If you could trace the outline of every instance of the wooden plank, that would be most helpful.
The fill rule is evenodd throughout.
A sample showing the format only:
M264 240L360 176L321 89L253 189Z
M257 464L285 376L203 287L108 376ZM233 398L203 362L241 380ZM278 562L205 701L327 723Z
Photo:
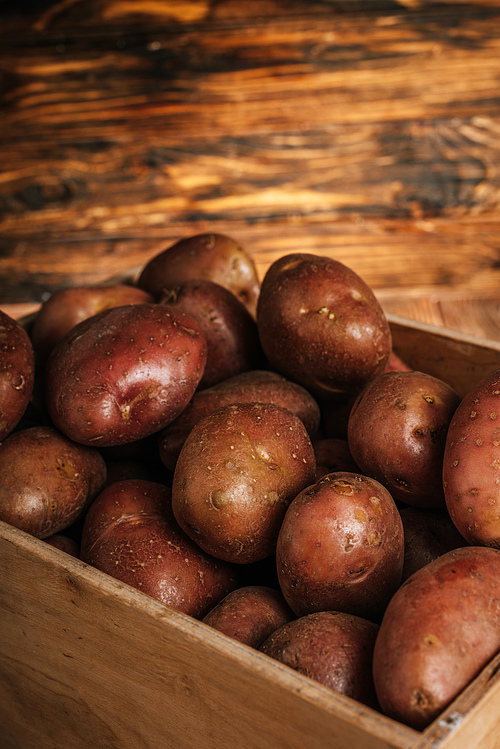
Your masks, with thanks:
M216 230L235 235L254 252L262 272L276 256L303 248L335 255L358 271L376 288L451 286L491 290L498 287L499 101L497 74L500 62L500 9L475 6L407 11L345 13L286 17L241 19L216 16L205 22L123 25L76 25L82 5L62 3L53 18L66 14L67 26L49 25L25 35L4 35L0 49L2 128L0 147L3 169L0 181L0 302L41 300L46 292L75 280L86 283L142 263L164 243L197 231ZM118 18L125 5L109 3Z
M3 748L16 749L22 746L110 749L157 749L168 746L184 749L201 746L211 749L274 749L280 745L292 749L410 749L419 734L331 691L210 628L163 605L4 523L0 523L0 606L2 613L2 637L0 641L0 720Z

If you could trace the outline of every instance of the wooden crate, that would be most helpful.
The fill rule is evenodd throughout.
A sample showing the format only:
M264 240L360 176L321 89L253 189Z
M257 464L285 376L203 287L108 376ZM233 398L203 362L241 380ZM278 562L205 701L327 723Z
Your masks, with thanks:
M498 749L500 742L500 653L432 725L420 733L330 690L192 618L174 610L5 523L0 523L0 730L2 749L88 749L194 749L285 749ZM413 365L449 380L463 393L500 364L500 343L482 341L390 316L396 350Z

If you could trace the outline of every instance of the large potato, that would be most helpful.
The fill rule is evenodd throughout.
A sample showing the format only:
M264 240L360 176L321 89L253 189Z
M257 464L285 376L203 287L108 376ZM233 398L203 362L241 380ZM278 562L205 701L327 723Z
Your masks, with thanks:
M317 397L336 397L359 392L370 380L385 370L392 348L390 328L380 305L370 288L354 271L332 258L297 252L281 258L271 265L263 280L258 301L257 320L262 346L272 368L307 388Z
M212 387L197 391L180 416L163 430L159 436L159 451L160 457L165 466L173 471L182 446L188 435L197 422L222 406L241 402L252 402L271 403L288 409L301 419L311 437L315 435L320 425L320 412L317 402L310 393L300 386L288 380L277 373L265 370L252 370L232 377Z
M156 304L138 304L112 308L78 324L53 349L47 363L45 382L46 407L55 425L72 439L83 444L98 446L114 446L139 440L159 431L180 414L194 393L202 376L206 360L206 341L197 323L184 314Z
M205 335L207 343L207 360L203 376L199 384L199 388L207 388L242 372L257 369L264 364L264 356L261 348L255 319L239 299L225 287L205 279L193 279L184 282L168 292L159 300L160 304L168 305L172 309L183 312L196 321Z
M419 371L390 371L382 374L369 383L358 397L351 410L348 423L348 442L351 453L362 472L374 478L384 485L395 499L414 506L432 508L445 507L442 477L444 448L449 424L460 401L459 395L446 383L435 377Z
M150 293L157 300L167 291L190 279L206 279L219 284L230 290L247 308L254 317L260 285L253 257L233 239L218 233L204 233L181 239L160 252L146 263L137 281L137 285Z
M206 554L181 531L171 512L171 493L169 487L149 481L131 479L115 483L105 488L94 501L86 516L81 540L80 555L83 561L160 601L196 618L201 618L236 586L236 576L231 566Z
M192 539L213 556L240 564L255 562L272 554L283 516L290 501L306 486L314 480L315 462L313 447L303 423L291 412L274 404L242 403L222 407L197 423L185 441L175 467L172 486L172 507L179 524Z
M303 490L291 503L285 515L277 540L276 553L278 580L285 599L297 616L323 610L336 610L375 620L380 618L390 598L400 584L403 564L404 540L402 521L394 501L385 488L373 479L349 472L330 473L315 484Z
M20 430L12 433L0 445L0 519L36 537L45 538L70 526L86 509L105 483L106 477L106 467L103 459L97 449L76 444L53 428L40 426Z
M306 615L283 625L268 637L260 648L262 652L298 672L340 693L375 708L377 704L372 674L372 659L374 646L378 631L378 625L349 614L333 611L324 611Z
M0 440L4 439L18 425L28 406L33 391L35 372L34 353L31 341L21 324L0 310Z
M204 616L203 622L232 638L254 648L259 648L266 639L276 630L284 624L294 619L294 615L284 599L280 591L267 586L249 585L240 587L232 591Z
M30 334L34 349L39 360L44 361L54 346L78 323L106 309L127 304L145 303L154 301L151 295L143 290L131 285L118 284L108 285L78 286L57 290L42 304L34 319Z
M443 462L443 479L445 499L450 516L459 531L469 543L500 548L500 369L492 372L464 397L453 417L448 430Z
M374 650L373 671L375 685L381 709L389 716L417 729L423 729L437 717L500 649L500 551L483 547L465 547L446 553L413 574L398 590L390 601L381 624Z

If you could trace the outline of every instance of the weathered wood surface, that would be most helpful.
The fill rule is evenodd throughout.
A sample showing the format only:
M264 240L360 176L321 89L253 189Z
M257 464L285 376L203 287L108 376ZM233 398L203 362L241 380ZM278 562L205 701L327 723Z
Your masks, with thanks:
M331 254L355 269L378 292L388 311L463 329L463 303L469 331L496 337L500 273L500 88L500 3L446 4L379 2L127 2L123 0L65 0L27 5L28 13L0 1L0 304L38 302L54 288L74 282L94 282L140 264L180 236L212 229L233 235L254 254L261 276L276 256L301 250ZM456 295L448 315L450 288Z

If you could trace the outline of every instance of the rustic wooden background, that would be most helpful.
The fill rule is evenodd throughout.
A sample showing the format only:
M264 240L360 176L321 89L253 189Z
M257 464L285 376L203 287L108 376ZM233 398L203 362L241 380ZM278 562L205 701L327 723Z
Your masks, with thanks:
M417 0L287 0L163 0L0 0L0 307L18 315L34 307L54 289L70 283L91 283L140 265L177 238L209 229L232 235L254 255L261 276L276 257L291 251L328 253L355 269L375 290L387 311L495 339L500 332L500 1L433 3Z

